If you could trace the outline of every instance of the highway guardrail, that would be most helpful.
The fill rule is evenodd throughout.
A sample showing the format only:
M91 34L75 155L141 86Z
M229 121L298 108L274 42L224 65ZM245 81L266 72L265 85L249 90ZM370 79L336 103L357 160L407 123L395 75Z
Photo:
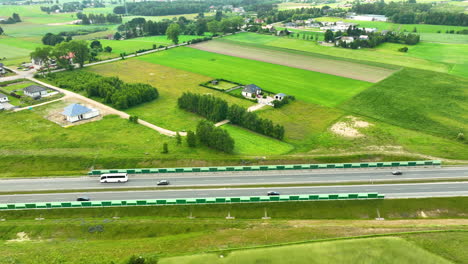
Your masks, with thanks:
M99 170L93 170L88 173L88 175L99 175L109 173L147 174L164 173L182 173L205 172L215 172L238 171L254 171L289 170L318 169L362 168L398 167L421 166L440 166L442 161L436 160L431 160L429 161L415 161L393 162L382 162L360 163L343 163L321 164L303 164L281 165L270 165L248 166L235 166L213 167L190 167L168 168L153 168L131 169L121 169Z
M249 196L227 197L192 198L162 199L121 200L95 201L52 202L24 203L14 203L0 204L0 210L31 209L60 208L80 208L99 207L122 206L165 205L192 204L217 204L240 203L269 202L301 201L320 200L341 200L364 199L383 199L385 195L377 193L345 193L341 194L313 194L291 195L263 196Z

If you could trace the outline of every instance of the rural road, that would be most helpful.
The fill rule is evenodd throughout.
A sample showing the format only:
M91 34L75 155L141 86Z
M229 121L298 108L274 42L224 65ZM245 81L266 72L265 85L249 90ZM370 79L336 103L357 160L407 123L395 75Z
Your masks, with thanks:
M0 195L0 203L13 203L74 201L78 196L87 196L94 200L126 200L149 199L163 199L186 198L213 197L263 196L269 191L274 190L279 192L283 195L302 194L354 193L360 193L377 192L381 194L385 194L386 198L436 197L463 196L468 196L468 182L454 182L446 183L443 182L439 183L396 184L337 186L294 187L262 188L205 189L162 190L156 191L127 191L95 192L40 194Z
M403 175L391 175L391 169L382 169L368 170L353 169L336 171L320 170L286 171L228 172L208 173L183 173L136 175L130 175L128 183L113 183L103 184L99 182L99 178L95 176L87 177L89 176L69 178L13 179L0 180L0 192L27 191L54 190L72 190L129 188L148 187L155 187L158 180L163 179L169 180L172 186L222 186L245 185L286 184L317 183L332 183L358 181L358 182L371 183L375 181L405 180L452 179L468 178L468 167L462 167L460 168L430 168L426 169L416 168L409 168L402 170Z

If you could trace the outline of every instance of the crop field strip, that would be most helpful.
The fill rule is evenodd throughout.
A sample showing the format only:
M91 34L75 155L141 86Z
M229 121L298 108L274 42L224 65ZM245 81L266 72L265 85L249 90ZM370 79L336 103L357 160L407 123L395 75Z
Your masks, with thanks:
M385 43L373 49L362 49L356 50L322 46L313 42L300 39L267 35L263 35L252 33L242 33L225 37L221 40L240 42L255 46L268 46L268 48L277 48L297 51L300 52L311 53L315 56L326 56L330 58L351 61L378 66L386 68L389 64L395 67L408 67L448 73L460 76L466 76L467 73L460 70L453 70L453 68L464 68L467 64L466 54L467 46L463 44L446 44L422 42L415 46L408 46L409 50L408 53L397 52L398 49L405 46L404 44ZM436 54L445 54L437 57ZM417 49L416 53L412 52Z
M396 70L394 70L362 64L339 60L333 60L321 58L312 54L297 54L290 52L274 50L266 48L255 47L233 42L217 40L192 45L191 47L205 51L254 60L297 68L307 70L319 72L369 82L377 82L386 78Z

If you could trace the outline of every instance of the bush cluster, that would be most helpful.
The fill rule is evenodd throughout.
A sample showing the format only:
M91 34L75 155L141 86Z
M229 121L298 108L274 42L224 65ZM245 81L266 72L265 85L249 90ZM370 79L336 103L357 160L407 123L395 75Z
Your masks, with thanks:
M46 77L62 88L69 89L76 92L86 92L88 97L98 97L103 99L103 102L111 105L119 109L125 109L142 103L151 101L158 98L158 93L157 89L148 84L137 83L133 84L125 83L117 77L103 77L93 73L81 71L76 71L72 72L55 74L50 74Z
M197 126L196 131L196 135L199 142L211 148L228 153L232 153L234 149L235 142L226 130L216 127L210 122L205 120L201 120Z

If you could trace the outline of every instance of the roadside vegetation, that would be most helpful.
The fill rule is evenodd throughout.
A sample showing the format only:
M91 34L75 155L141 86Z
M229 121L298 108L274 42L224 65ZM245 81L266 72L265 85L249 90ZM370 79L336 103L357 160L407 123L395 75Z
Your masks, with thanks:
M267 258L280 255L281 250L288 250L293 258L296 253L302 257L301 248L322 255L315 260L325 260L345 257L352 258L355 246L365 246L369 249L358 255L363 259L373 260L377 256L382 259L406 256L402 249L412 248L410 258L417 262L423 256L425 263L465 262L466 256L462 246L467 242L464 197L453 198L439 198L349 201L283 202L263 204L199 205L158 206L68 209L2 211L1 217L7 219L0 224L2 252L0 262L43 263L53 263L59 261L76 264L80 263L126 263L133 256L157 260L161 263L183 263L187 260L204 261L199 263L217 263L221 254L228 262L243 256L256 259L261 255L266 262L273 263L282 257ZM268 220L260 220L266 210L272 218ZM374 221L378 210L385 221ZM230 220L224 219L229 213L237 218ZM332 254L333 248L339 249L340 254ZM189 255L207 252L212 252L206 255ZM42 221L30 220L42 216ZM191 214L197 218L191 219L186 218ZM360 236L364 238L353 239ZM323 242L328 239L333 241Z

